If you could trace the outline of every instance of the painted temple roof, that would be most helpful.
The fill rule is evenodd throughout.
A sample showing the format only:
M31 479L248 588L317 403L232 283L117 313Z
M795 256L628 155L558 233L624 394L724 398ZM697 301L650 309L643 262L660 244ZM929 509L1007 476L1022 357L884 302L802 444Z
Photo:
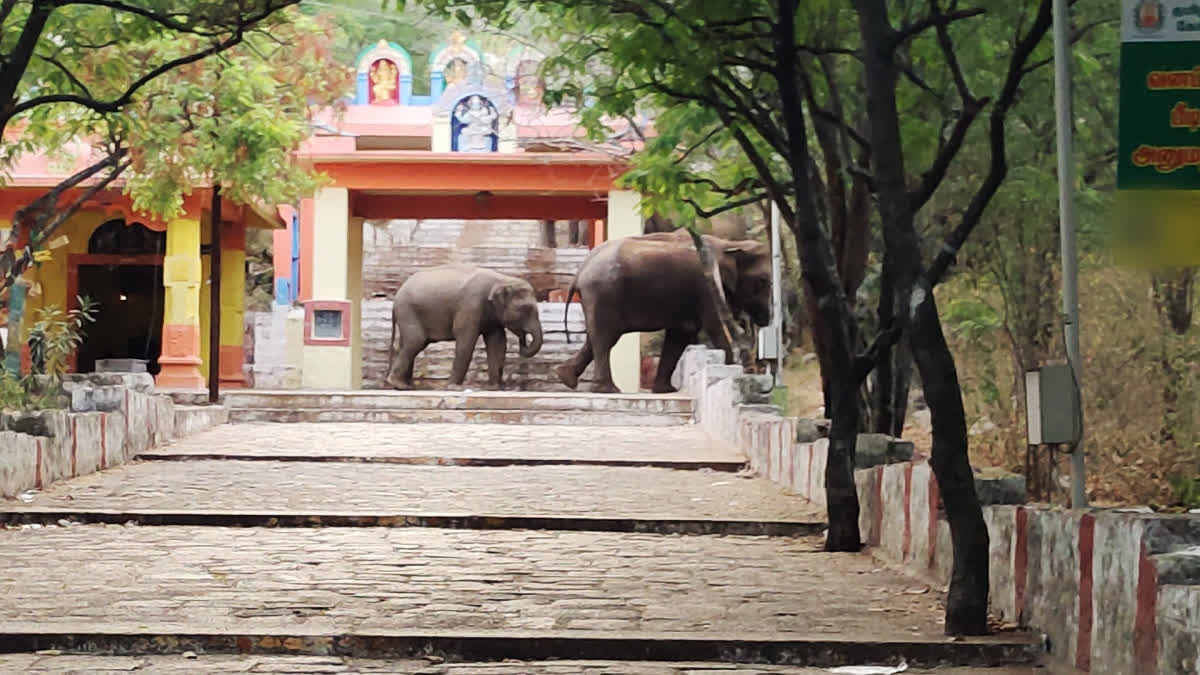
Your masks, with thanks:
M478 95L496 109L504 128L497 131L516 143L517 150L536 145L536 151L598 151L621 157L637 147L629 121L621 119L608 121L610 139L602 145L582 142L585 135L576 112L565 107L547 108L542 102L543 83L538 72L545 55L525 45L516 45L502 55L488 54L458 30L429 55L428 94L416 94L412 56L399 44L382 40L361 50L355 63L355 91L338 115L329 110L316 112L314 139L305 152L322 155L328 147L344 153L346 143L325 143L318 139L326 135L371 139L355 143L359 149L432 150L439 145L431 139L439 132L438 120L449 121L456 106ZM386 139L410 139L409 143ZM554 148L546 147L547 142L555 142Z
M565 107L547 108L542 102L542 82L537 72L545 55L525 46L518 46L501 55L489 54L458 31L454 33L428 57L428 83L419 88L428 94L414 94L412 56L401 46L384 40L363 48L355 63L355 89L341 110L313 110L313 133L298 153L304 161L365 161L386 157L390 161L421 158L486 163L493 161L588 164L617 162L641 145L627 120L611 120L609 138L600 144L586 140L577 112ZM85 138L52 153L19 155L0 179L0 193L51 187L99 159ZM456 143L466 124L459 114L473 98L483 102L484 109L492 112L492 149L459 154ZM285 213L258 208L260 214L270 213L278 228L286 219ZM5 132L6 140L19 136L23 125L15 122ZM641 124L643 134L652 134L650 123ZM438 134L455 136L453 141L434 138ZM122 183L118 180L108 192L117 193ZM113 193L107 200L122 200Z

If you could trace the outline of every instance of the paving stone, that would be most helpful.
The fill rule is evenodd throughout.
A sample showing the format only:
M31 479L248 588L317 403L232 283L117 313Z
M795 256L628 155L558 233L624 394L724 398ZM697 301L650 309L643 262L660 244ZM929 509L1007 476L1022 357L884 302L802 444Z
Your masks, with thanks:
M900 574L878 569L867 555L820 553L819 538L676 536L611 533L362 528L311 529L79 526L0 531L0 622L6 632L165 633L336 634L490 630L643 631L674 634L701 633L726 638L733 634L804 635L826 630L843 634L870 634L872 640L907 639L941 639L939 598L934 594L904 594L914 584ZM495 579L469 592L455 583L464 578ZM591 609L584 602L598 599L618 604ZM871 609L890 607L886 624Z
M224 426L168 448L180 461L139 461L56 486L25 504L9 503L4 512L183 513L204 526L51 525L0 530L0 651L31 651L52 646L97 654L0 654L0 672L300 673L563 674L699 675L703 673L818 673L824 670L726 663L640 663L636 659L744 659L807 664L886 655L913 642L910 663L942 663L951 649L956 663L980 662L977 649L1027 658L1032 642L1003 638L990 642L948 642L942 634L940 592L910 592L919 583L860 554L823 554L818 537L679 535L549 529L346 527L220 527L211 519L230 513L326 514L483 514L493 520L546 517L820 522L825 513L768 481L725 472L586 465L514 466L449 466L307 461L327 457L621 458L630 461L744 461L694 426L659 428L486 425L269 424ZM453 663L508 656L630 659L626 661ZM1022 675L1032 671L971 669L930 672ZM446 655L448 663L408 658L428 654ZM356 660L345 656L397 657L389 661ZM203 459L242 454L256 460Z
M696 425L649 429L638 427L479 424L475 425L451 424L296 423L292 424L261 423L226 425L189 437L157 450L156 454L197 455L223 454L256 456L363 457L456 457L549 459L559 458L642 461L745 462L745 457L730 445L712 438Z
M785 493L783 488L767 480L726 473L639 467L572 466L476 467L381 465L300 462L199 460L190 462L141 462L115 468L56 485L34 496L31 502L6 504L4 511L17 512L48 508L76 511L95 509L130 511L163 510L203 513L240 512L368 514L458 514L646 518L724 518L754 520L824 521L823 510Z

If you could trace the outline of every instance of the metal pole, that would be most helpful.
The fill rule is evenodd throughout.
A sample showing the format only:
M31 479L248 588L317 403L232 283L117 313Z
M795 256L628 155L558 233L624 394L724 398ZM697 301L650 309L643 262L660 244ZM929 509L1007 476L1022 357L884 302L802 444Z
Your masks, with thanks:
M1082 385L1079 331L1077 261L1075 234L1076 222L1074 204L1075 175L1073 158L1072 117L1071 60L1069 37L1068 0L1053 0L1053 23L1055 78L1055 106L1056 112L1061 253L1062 258L1064 335L1068 359L1080 395L1077 400L1082 401L1081 389ZM1071 458L1072 508L1083 508L1087 506L1084 459L1081 436L1076 442ZM1082 405L1076 413L1082 416Z
M783 382L783 342L782 338L783 318L782 291L782 252L780 236L780 211L776 202L771 201L771 215L770 230L772 257L772 330L776 348L776 355L774 373L774 380L775 386L781 386Z
M220 351L221 249L221 208L220 185L214 185L210 210L211 231L210 262L211 281L210 286L210 324L209 347L209 370L208 379L209 403L216 404L219 398Z

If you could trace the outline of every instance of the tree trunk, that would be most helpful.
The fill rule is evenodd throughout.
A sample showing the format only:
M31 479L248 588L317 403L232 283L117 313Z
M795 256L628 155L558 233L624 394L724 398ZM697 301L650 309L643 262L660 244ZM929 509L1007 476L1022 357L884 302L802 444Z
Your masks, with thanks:
M911 351L908 344L908 338L902 337L900 341L892 351L893 375L892 403L891 407L892 415L892 428L881 433L887 433L896 438L902 438L906 421L908 401L910 389L913 363Z
M984 634L987 630L988 576L988 536L969 463L965 412L953 358L942 331L931 286L920 278L924 272L912 205L909 198L896 94L897 69L894 59L896 32L890 24L886 0L855 0L859 21L864 66L874 179L885 244L884 269L890 269L894 315L902 328L907 324L911 349L922 381L933 422L933 447L930 461L951 528L954 564L947 602L945 630L949 634Z
M966 419L953 356L945 340L932 293L924 290L924 298L911 320L909 335L914 360L923 383L925 398L932 416L933 438L930 464L936 478L941 501L950 526L953 552L953 569L946 602L945 631L947 635L985 635L988 630L989 562L989 536L976 491L973 471L969 463Z
M797 84L796 27L797 0L778 0L778 21L774 24L775 76L781 96L781 113L785 124L789 167L792 173L795 208L787 220L794 233L811 302L818 309L814 314L814 339L825 345L821 352L823 378L827 378L826 397L828 404L826 414L832 419L825 479L829 525L825 545L826 551L859 551L862 545L858 524L859 507L853 469L859 421L858 399L859 385L854 375L852 349L855 344L855 327L831 245L820 224L814 195L809 188L811 156L802 96ZM759 169L765 176L770 171L764 166Z
M873 432L878 433L889 433L894 425L894 417L893 404L895 384L894 371L895 360L893 355L896 350L891 350L887 357L880 360L875 366L874 375L875 382ZM881 272L880 281L879 301L877 309L878 325L880 329L892 324L895 319L893 272L891 264L885 264Z

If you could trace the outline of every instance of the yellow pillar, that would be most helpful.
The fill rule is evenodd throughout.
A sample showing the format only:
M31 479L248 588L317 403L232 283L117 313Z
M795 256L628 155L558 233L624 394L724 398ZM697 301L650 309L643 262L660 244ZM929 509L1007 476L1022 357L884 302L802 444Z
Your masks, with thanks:
M349 240L347 254L347 287L348 299L351 304L351 357L352 371L351 386L355 389L362 388L362 339L361 332L362 318L361 309L363 293L362 288L363 232L364 222L363 218L351 218L349 222Z
M622 190L615 190L608 193L606 231L607 239L615 239L627 236L636 236L643 233L643 225L640 208L640 195L634 191ZM610 353L610 365L614 384L624 393L637 393L640 389L640 372L641 368L640 333L627 333L620 338Z
M322 189L314 199L312 282L312 298L306 302L305 332L301 367L303 388L333 390L354 388L353 368L360 366L353 361L352 306L350 292L350 223L348 189L340 187ZM329 335L322 333L330 327L324 320L341 318L345 326L344 333Z
M204 389L205 381L199 370L200 363L200 285L201 281L200 222L195 219L178 219L169 223L167 229L166 253L163 265L163 281L165 289L164 320L161 355L159 361L161 369L156 379L157 387L167 389Z
M220 323L220 388L239 388L245 385L244 366L244 315L245 293L245 226L238 223L224 223L221 235L222 250L221 254Z

